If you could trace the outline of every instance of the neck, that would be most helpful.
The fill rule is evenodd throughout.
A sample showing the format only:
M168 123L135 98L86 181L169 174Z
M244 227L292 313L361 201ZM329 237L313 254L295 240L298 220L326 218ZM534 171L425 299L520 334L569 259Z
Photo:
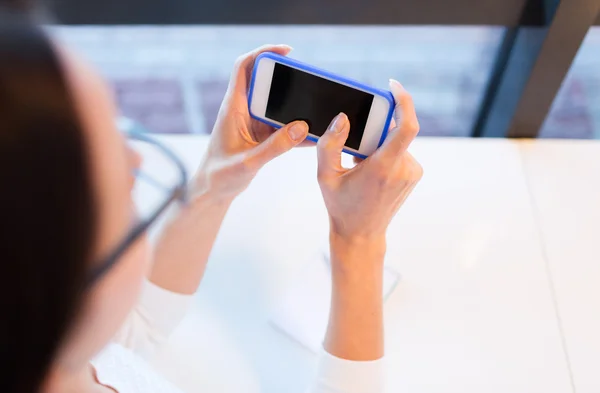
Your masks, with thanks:
M44 384L43 384L41 392L44 393L90 393L95 391L96 382L90 365L88 363L78 367L68 367L59 364L54 366L49 373Z

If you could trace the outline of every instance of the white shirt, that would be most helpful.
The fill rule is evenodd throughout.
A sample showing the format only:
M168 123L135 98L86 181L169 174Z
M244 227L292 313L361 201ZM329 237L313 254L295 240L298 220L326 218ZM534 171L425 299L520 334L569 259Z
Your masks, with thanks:
M143 359L149 355L166 340L185 315L193 297L168 291L149 282L146 282L138 305L130 315L112 343L97 357L92 362L96 370L99 382L113 388L120 393L183 393L172 384L155 372ZM329 354L323 350L320 356L316 377L307 393L383 393L383 360L360 362L341 359ZM204 393L199 386L198 391L185 393Z

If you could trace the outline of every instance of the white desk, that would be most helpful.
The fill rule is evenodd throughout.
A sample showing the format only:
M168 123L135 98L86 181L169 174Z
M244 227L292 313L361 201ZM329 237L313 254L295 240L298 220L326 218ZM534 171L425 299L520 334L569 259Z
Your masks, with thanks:
M386 304L386 348L389 366L388 392L474 392L568 393L573 391L550 279L536 215L523 168L522 149L516 141L492 140L419 139L412 150L425 168L425 178L390 227L388 262L403 274L403 280ZM175 334L168 349L157 358L154 364L187 392L303 392L314 366L314 356L275 330L268 323L269 316L294 274L327 237L327 218L316 180L316 157L313 149L297 149L267 166L232 207L223 226L193 310ZM197 166L208 141L198 136L163 137L185 160L191 170Z
M535 211L543 238L543 246L552 278L560 320L577 393L600 393L600 142L550 141L543 143L528 142L521 145L525 166L525 172L529 182Z

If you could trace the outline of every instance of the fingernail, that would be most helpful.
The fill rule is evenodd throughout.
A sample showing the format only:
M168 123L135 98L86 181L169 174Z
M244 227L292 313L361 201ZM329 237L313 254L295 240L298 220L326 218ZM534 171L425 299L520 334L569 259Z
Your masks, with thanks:
M389 84L391 91L393 94L395 96L402 93L405 90L401 83L394 79L389 79Z
M332 122L329 128L330 130L331 131L337 134L341 132L344 128L345 122L347 120L347 116L342 112L337 115Z
M307 123L303 121L299 121L290 127L288 131L290 138L294 141L299 141L305 138L306 135L308 131L308 127Z
M292 51L293 49L293 47L289 45L285 44L280 44L276 46L289 50L287 51Z

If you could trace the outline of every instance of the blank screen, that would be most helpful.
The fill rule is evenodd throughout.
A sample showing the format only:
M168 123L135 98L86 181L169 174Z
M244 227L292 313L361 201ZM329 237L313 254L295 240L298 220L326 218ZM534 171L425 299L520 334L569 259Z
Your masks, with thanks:
M322 136L332 120L338 113L343 112L348 116L350 123L350 132L346 145L354 149L359 149L363 134L374 97L373 95L284 65L276 62L266 109L266 117L284 124L297 120L305 120L309 126L309 132L314 135Z

